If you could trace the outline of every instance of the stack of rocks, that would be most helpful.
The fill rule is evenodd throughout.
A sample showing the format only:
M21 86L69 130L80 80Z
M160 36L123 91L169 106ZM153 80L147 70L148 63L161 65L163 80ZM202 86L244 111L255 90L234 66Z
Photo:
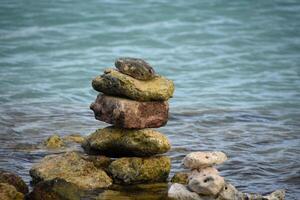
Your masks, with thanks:
M92 81L92 85L95 90L102 93L98 95L95 101L90 107L93 111L96 119L113 125L96 131L89 136L82 145L86 153L92 155L102 155L117 159L112 162L108 168L108 172L112 177L115 183L128 184L145 183L165 181L169 175L171 164L169 157L159 155L167 152L170 148L170 144L166 136L150 128L157 128L165 125L168 120L168 112L169 108L167 100L172 97L174 90L174 85L172 81L156 74L151 66L141 59L129 58L118 58L115 63L116 69L106 69L103 75L97 77Z
M220 176L218 170L213 165L221 164L227 160L227 156L222 152L194 152L189 154L184 158L183 163L185 167L191 170L190 172L186 173L181 173L176 177L172 180L180 180L179 183L173 183L169 189L168 194L169 197L179 200L247 200L284 200L285 194L285 190L277 190L270 194L265 196L258 194L253 194L240 192L232 185L224 180L223 176Z

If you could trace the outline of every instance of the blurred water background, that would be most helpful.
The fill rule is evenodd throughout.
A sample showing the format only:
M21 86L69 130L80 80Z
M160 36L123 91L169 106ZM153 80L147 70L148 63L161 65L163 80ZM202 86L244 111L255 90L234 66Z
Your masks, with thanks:
M158 129L168 136L172 144L172 149L168 154L172 159L172 174L181 170L180 161L189 152L199 150L220 150L226 152L230 159L223 165L219 167L222 175L242 191L264 193L280 188L287 188L287 199L300 199L300 17L300 1L281 1L271 0L257 1L196 0L182 1L153 0L144 2L115 0L101 1L83 1L75 0L39 1L1 0L0 11L0 168L16 172L29 183L30 179L28 172L32 164L51 152L42 149L25 150L17 147L25 143L32 145L38 144L50 135L57 132L61 136L73 133L87 135L96 129L108 125L95 120L89 105L96 97L97 93L91 89L91 79L101 73L107 67L112 67L116 57L129 56L143 58L155 67L155 71L175 81L176 89L174 98L170 100L170 118L167 126Z

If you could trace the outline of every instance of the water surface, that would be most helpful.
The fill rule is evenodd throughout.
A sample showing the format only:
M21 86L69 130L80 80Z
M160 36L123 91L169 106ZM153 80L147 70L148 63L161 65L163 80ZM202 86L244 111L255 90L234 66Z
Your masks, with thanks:
M157 72L175 81L176 91L170 102L170 119L168 124L159 130L167 135L173 146L169 154L172 159L172 174L181 170L180 161L189 152L199 150L220 150L226 152L231 159L219 168L222 175L242 191L264 193L280 188L287 188L287 199L298 199L300 195L300 65L300 1L228 1L222 0L158 1L152 0L142 4L138 1L87 1L34 1L1 0L0 8L0 167L18 173L29 183L30 179L28 172L32 164L51 152L42 149L34 150L15 147L23 143L38 144L54 132L63 135L74 133L87 135L96 129L108 125L94 119L93 114L88 105L96 98L97 93L91 89L91 80L106 68L112 66L115 58L122 56L142 57L152 64Z

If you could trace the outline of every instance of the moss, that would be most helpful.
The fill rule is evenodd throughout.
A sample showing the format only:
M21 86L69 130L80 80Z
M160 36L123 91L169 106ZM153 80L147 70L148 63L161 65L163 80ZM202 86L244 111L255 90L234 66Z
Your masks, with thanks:
M187 172L179 172L175 173L171 180L172 183L179 183L184 185L188 183L188 179L189 173Z
M116 160L111 163L109 167L109 171L112 175L116 183L132 184L139 183L147 183L165 181L169 175L171 164L170 158L166 156L159 156L157 157L141 158L137 157L127 158L121 158Z
M128 156L126 157L135 156L151 156L157 154L161 154L167 152L170 148L170 144L168 140L165 136L158 132L154 130L150 129L121 129L113 127L108 127L103 129L99 129L88 137L86 141L82 145L86 152L90 154L96 154L105 155L111 157L119 157Z
M12 185L20 192L24 194L28 193L28 187L24 181L18 176L12 173L4 171L0 171L0 183L6 183Z
M53 134L55 135L50 136L44 143L47 148L60 148L64 146L65 145L62 139L57 134Z
M67 182L62 179L57 178L50 180L41 182L36 185L31 193L26 196L27 199L34 200L80 200L80 197L81 193L78 187L74 184Z
M83 189L90 189L103 188L107 187L112 184L112 180L106 173L106 172L101 169L96 168L93 163L86 160L82 158L82 156L75 152L69 152L59 155L53 155L47 156L41 160L41 162L34 165L30 171L30 175L32 176L34 182L37 182L46 180L50 180L56 178L61 178L67 181L75 184L79 187Z
M3 200L22 200L24 199L24 195L21 193L17 191L15 187L9 184L5 183L0 183L0 199Z
M163 101L167 100L172 97L174 90L174 84L172 81L165 78L161 76L156 76L152 79L147 81L143 81L135 79L132 77L121 73L113 69L105 70L105 74L98 76L92 81L92 85L95 90L107 94L118 96L124 96L135 100L142 101Z

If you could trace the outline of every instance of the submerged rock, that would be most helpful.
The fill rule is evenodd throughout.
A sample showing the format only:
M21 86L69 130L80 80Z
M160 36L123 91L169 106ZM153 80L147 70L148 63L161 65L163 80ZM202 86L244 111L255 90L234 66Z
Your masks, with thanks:
M85 151L89 154L94 154L105 155L111 157L121 157L128 156L126 157L139 156L149 156L157 154L161 154L167 152L170 148L170 144L167 138L162 134L154 130L150 129L121 129L113 127L107 127L103 129L98 129L96 132L92 133L82 145Z
M15 174L9 172L3 171L0 170L0 183L5 183L9 184L13 186L17 189L17 191L22 193L24 194L28 193L28 187L24 181L23 181L21 177L20 177Z
M68 135L64 137L63 138L64 141L69 142L73 142L78 143L80 144L84 142L85 138L79 134L72 134Z
M155 71L154 70L148 63L141 59L126 57L122 57L124 58L119 58L115 61L115 65L118 69L119 71L132 77L141 80L148 80L153 79L155 75Z
M229 183L225 183L224 187L223 187L218 196L217 200L242 200L246 199L251 200L284 200L285 198L285 190L277 190L268 195L264 196L260 194L248 193L244 193L237 190L233 185Z
M173 183L188 184L188 176L191 174L187 172L178 172L176 173L175 173L171 180L172 184Z
M168 176L170 171L171 163L170 158L165 156L157 156L159 157L138 158L140 157L125 158L121 158L116 160L111 163L109 167L109 171L112 175L115 182L117 183L130 184L141 183L162 182L166 180Z
M167 123L169 106L167 101L161 101L141 102L127 99L123 98L115 97L104 95L98 95L98 96L94 104L93 102L90 107L94 112L96 119L112 124L117 127L130 129L133 128L139 129L146 128L152 128L164 126Z
M217 152L217 151L215 152L193 152L188 154L183 160L183 162L184 166L190 169L199 169L209 167L217 164L221 164L227 160L227 156L222 152Z
M66 145L64 143L63 141L59 135L55 134L49 137L48 138L44 143L44 145L48 148L60 148Z
M168 187L167 183L156 183L152 184L147 184L125 185L121 185L123 186L118 185L117 187L113 187L109 190L106 190L102 193L100 193L97 199L102 200L165 200L169 199L167 196L167 191Z
M26 196L26 200L80 200L80 198L81 192L80 192L78 187L74 184L58 178L54 179L40 182L34 187L33 191Z
M61 178L67 181L75 184L79 187L83 189L87 189L104 188L109 186L113 183L111 179L106 173L106 172L100 169L96 168L92 162L87 161L81 157L78 153L74 152L66 152L68 153L57 155L50 155L45 157L38 163L33 166L30 171L30 174L34 181L37 182L46 180L50 180L56 178Z
M168 191L168 197L173 198L171 199L182 200L213 200L213 198L209 197L201 196L196 193L191 191L187 189L187 187L183 185L178 183L173 183L175 184L172 184Z
M16 188L12 185L5 183L0 183L0 199L3 200L23 200L24 198L24 194L20 192L18 192Z
M173 81L167 79L161 76L156 76L152 79L148 81L142 81L135 79L132 77L112 69L111 69L104 71L106 72L102 76L98 76L92 81L92 85L95 90L109 95L120 96L124 96L134 100L141 101L165 101L172 97L174 90L174 85Z
M214 196L218 194L222 189L225 183L224 178L216 174L211 174L201 173L195 174L197 173L193 173L193 174L189 176L188 187L190 190L202 195Z

